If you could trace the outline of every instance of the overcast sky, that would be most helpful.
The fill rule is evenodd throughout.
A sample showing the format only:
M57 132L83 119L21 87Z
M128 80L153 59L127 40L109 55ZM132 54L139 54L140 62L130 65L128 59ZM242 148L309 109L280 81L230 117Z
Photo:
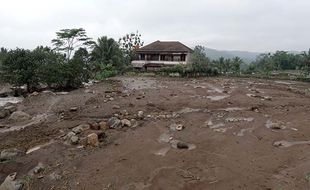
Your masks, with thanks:
M117 39L127 33L139 30L145 43L157 40L178 40L189 46L202 45L212 48L234 50L264 51L285 50L305 50L310 48L310 0L0 0L0 45L9 48L21 47L26 48L33 48L39 45L51 45L50 41L55 37L55 32L64 28L85 28L89 36L96 39L104 35Z

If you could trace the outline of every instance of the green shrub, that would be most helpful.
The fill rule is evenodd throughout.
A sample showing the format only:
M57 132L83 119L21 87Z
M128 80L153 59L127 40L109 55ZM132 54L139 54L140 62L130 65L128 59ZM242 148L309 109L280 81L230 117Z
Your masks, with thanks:
M102 63L98 65L100 65L100 70L96 73L95 78L98 80L102 80L109 77L115 76L117 74L117 70L115 68L112 64L106 64Z

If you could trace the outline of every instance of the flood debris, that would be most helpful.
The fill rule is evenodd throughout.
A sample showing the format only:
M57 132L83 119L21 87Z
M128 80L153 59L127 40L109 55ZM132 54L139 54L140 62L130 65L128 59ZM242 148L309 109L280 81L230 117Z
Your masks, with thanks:
M16 177L17 173L15 172L10 174L5 178L4 182L0 185L0 190L21 190L23 187L23 185L21 181L16 179Z
M250 117L249 118L239 117L228 117L230 118L226 118L226 122L250 122L254 121L254 118Z
M28 114L22 111L17 111L13 112L9 118L9 120L15 121L17 122L30 120L32 117Z
M276 147L281 147L285 148L290 147L296 145L310 145L310 141L289 141L284 140L280 141L277 141L272 144Z
M217 96L207 96L206 98L210 99L212 101L218 101L229 97L229 95L221 95Z
M274 122L272 120L268 119L265 124L266 129L267 128L276 130L285 129L286 127L282 121L278 121Z
M91 146L95 147L99 146L99 142L98 135L96 133L92 133L88 135L87 138L87 144Z
M254 128L244 128L246 129L241 129L238 133L234 133L235 135L241 137L245 135L245 133L252 133L254 130Z
M0 161L7 161L12 160L18 157L25 155L25 152L16 148L12 148L10 149L5 149L1 151L0 157Z
M268 96L263 96L255 94L245 94L249 97L252 97L261 99L262 100L266 100L271 101L272 99L272 97Z
M174 123L170 125L169 128L170 131L181 131L185 128L182 124L178 124Z
M107 125L108 125L110 129L118 129L122 128L122 125L121 120L120 120L116 117L112 117L108 120Z
M170 151L171 147L172 146L168 146L163 148L162 148L154 153L156 155L160 156L164 156Z

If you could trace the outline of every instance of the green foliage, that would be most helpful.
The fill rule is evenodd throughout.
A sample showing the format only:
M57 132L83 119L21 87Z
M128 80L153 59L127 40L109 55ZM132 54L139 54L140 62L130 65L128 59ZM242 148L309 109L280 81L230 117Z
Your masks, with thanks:
M138 32L134 33L127 34L121 38L119 39L119 43L120 47L124 54L125 62L126 64L130 64L134 57L134 50L139 48L139 47L143 46L144 42L141 39L141 34L137 31Z
M101 63L100 65L99 63L100 69L101 70L97 72L95 78L98 80L102 80L109 77L115 76L117 74L117 70L115 68L112 64L107 64Z
M35 57L31 52L30 50L19 49L13 50L12 50L8 52L5 59L2 64L2 81L10 83L16 86L20 86L26 84L27 86L27 91L29 92L33 91L38 84L39 82L38 73L37 75L38 69L38 62L36 61Z
M123 53L120 48L119 45L114 39L104 36L100 38L99 37L96 44L91 54L91 60L95 63L93 64L94 68L93 67L94 72L97 72L102 69L102 65L106 65L110 64L116 69L120 72L124 70L125 66L124 64Z
M85 29L81 28L75 28L73 29L63 29L56 33L57 38L52 40L52 43L56 50L60 52L65 54L68 62L71 57L73 51L79 48L84 48L86 49L92 46L95 43L90 39L92 38L87 37Z

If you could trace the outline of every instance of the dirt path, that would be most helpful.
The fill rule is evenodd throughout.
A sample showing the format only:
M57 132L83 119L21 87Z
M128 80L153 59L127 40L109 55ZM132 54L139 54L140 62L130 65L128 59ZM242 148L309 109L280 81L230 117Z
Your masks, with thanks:
M221 78L188 79L149 77L119 77L90 87L62 94L43 93L25 99L17 108L33 116L44 114L52 115L42 122L19 131L0 133L0 150L8 148L18 148L25 151L38 145L45 145L38 150L8 162L0 163L0 183L10 173L17 172L17 179L26 179L28 189L182 189L294 189L306 189L310 186L305 177L310 169L310 159L309 143L305 142L310 140L310 102L309 83L252 79ZM137 126L118 130L112 128L105 131L105 138L96 149L88 146L82 148L77 145L64 144L63 136L78 124L105 121L115 115L137 120ZM46 166L44 171L30 178L24 176L40 162ZM179 141L186 142L190 149L180 149L176 147ZM4 119L0 123L10 126L17 124ZM138 119L137 114L139 110L144 112L143 119ZM76 112L69 111L73 107L78 107ZM179 126L185 126L179 131L175 128Z

